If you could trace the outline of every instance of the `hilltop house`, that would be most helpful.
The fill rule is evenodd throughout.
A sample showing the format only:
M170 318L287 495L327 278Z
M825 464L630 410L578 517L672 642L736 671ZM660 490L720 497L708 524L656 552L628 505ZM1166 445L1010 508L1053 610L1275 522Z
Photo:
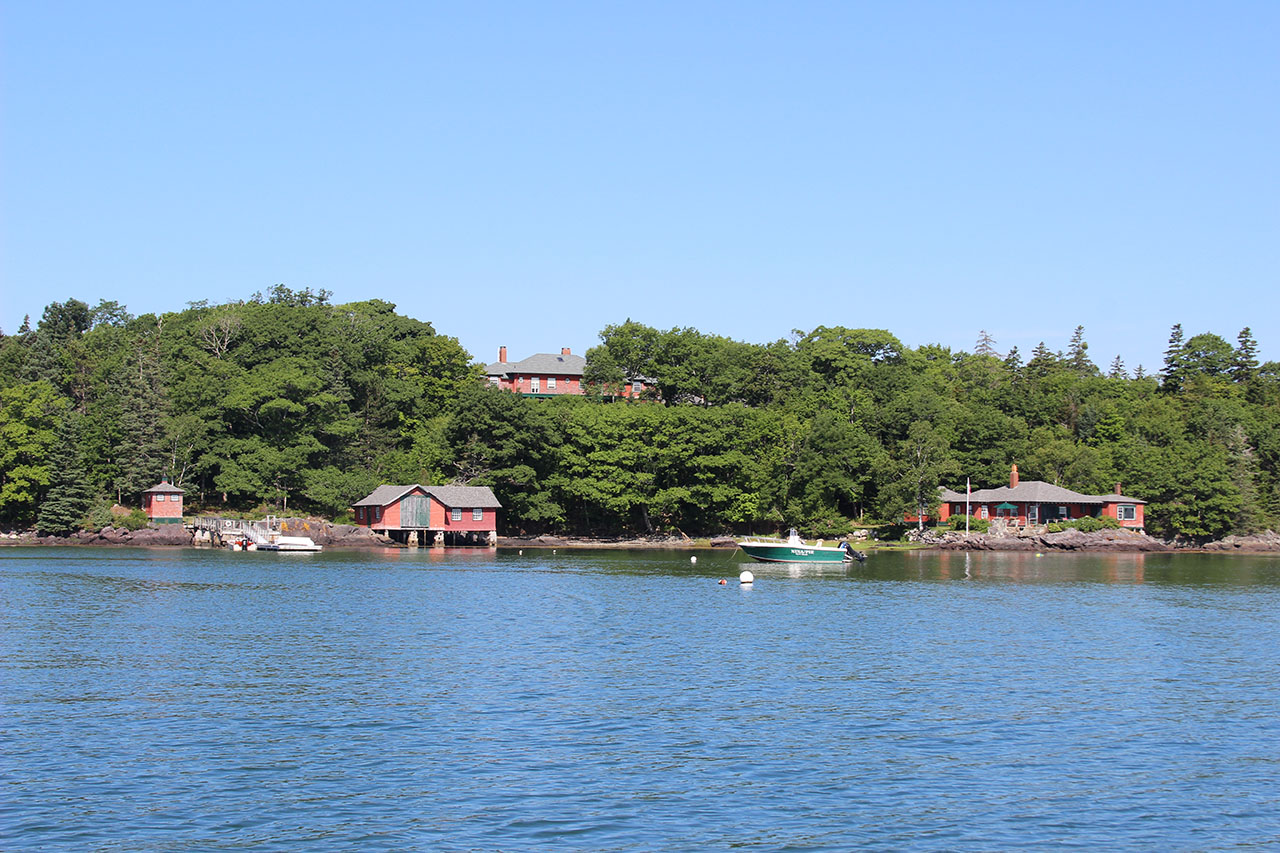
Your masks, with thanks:
M1006 525L1019 528L1087 517L1109 517L1117 520L1121 527L1140 530L1144 527L1144 500L1123 495L1119 483L1111 495L1086 495L1042 481L1020 481L1017 466L1012 465L1009 486L973 491L967 495L961 491L942 489L937 521L944 522L955 516L964 516L966 501L971 515L976 518L1003 520ZM918 522L917 516L907 516L907 522Z
M412 545L496 545L497 511L502 507L489 487L411 485L383 485L352 505L358 525L383 533L397 541Z
M559 355L540 353L513 363L507 361L507 347L501 346L498 353L498 361L486 366L487 380L496 387L534 397L550 397L564 395L582 395L585 391L583 380L586 364L585 357L573 355L568 347L562 348ZM628 381L617 396L628 398L640 396L651 384L641 378L636 378Z
M507 347L499 347L499 360L487 366L486 373L489 382L501 388L530 396L548 397L569 394L579 395L583 393L582 379L586 362L582 356L573 355L568 347L562 348L559 355L547 354L536 354L515 363L507 362Z

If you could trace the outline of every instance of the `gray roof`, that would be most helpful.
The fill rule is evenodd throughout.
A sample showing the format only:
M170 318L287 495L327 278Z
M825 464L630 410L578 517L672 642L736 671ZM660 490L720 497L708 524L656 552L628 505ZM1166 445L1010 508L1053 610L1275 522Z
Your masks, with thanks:
M584 356L553 354L536 354L518 362L493 362L486 367L486 376L500 376L514 374L557 375L582 376L586 362Z
M968 499L975 503L1007 502L1100 504L1124 502L1124 503L1145 504L1144 500L1115 494L1099 495L1087 495L1041 481L1021 481L1017 487L1011 488L1007 486L990 489L974 490ZM941 498L945 502L963 502L966 498L965 493L943 488Z
M414 489L425 489L427 488L416 484L408 485L380 485L369 495L352 505L353 507L366 506L385 506L393 503Z
M143 494L153 493L178 494L185 494L184 490L171 484L166 480L145 490Z
M432 486L425 489L445 506L450 508L457 507L490 508L500 509L502 506L490 488L486 486Z
M383 485L378 487L369 495L352 505L353 507L370 506L385 506L395 502L415 489L420 489L433 497L446 507L471 507L500 509L502 507L490 487L454 486L424 486L417 484L408 485Z

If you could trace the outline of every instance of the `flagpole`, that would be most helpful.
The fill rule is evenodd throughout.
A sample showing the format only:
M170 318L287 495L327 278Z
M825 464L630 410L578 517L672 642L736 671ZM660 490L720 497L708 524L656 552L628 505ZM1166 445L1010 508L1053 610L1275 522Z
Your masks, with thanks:
M966 535L967 537L970 531L970 518L971 516L970 509L971 487L970 478L966 476Z

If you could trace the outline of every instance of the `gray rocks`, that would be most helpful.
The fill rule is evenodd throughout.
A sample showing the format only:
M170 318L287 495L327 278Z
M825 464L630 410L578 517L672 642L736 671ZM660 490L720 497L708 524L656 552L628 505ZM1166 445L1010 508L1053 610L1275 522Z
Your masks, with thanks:
M1171 550L1167 544L1144 534L1127 530L1108 530L1086 533L1076 530L1068 530L1058 533L1035 535L994 536L987 534L965 534L958 531L910 531L908 540L933 545L942 550L1033 551L1130 551L1153 552Z
M1280 535L1274 531L1268 530L1261 533L1242 536L1229 536L1219 541L1208 543L1202 547L1205 551L1228 552L1247 552L1260 553L1280 551Z

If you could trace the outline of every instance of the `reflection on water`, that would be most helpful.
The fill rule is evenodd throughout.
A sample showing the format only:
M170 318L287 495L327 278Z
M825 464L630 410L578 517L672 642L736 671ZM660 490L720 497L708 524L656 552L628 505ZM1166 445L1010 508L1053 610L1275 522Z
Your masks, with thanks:
M617 850L784 849L1215 849L1280 845L1276 672L1280 670L1280 564L1272 557L1194 555L875 552L863 565L757 564L723 552L686 552L414 551L290 554L78 549L0 549L0 773L8 784L0 815L0 849L525 849ZM757 577L748 593L735 580L745 567Z

